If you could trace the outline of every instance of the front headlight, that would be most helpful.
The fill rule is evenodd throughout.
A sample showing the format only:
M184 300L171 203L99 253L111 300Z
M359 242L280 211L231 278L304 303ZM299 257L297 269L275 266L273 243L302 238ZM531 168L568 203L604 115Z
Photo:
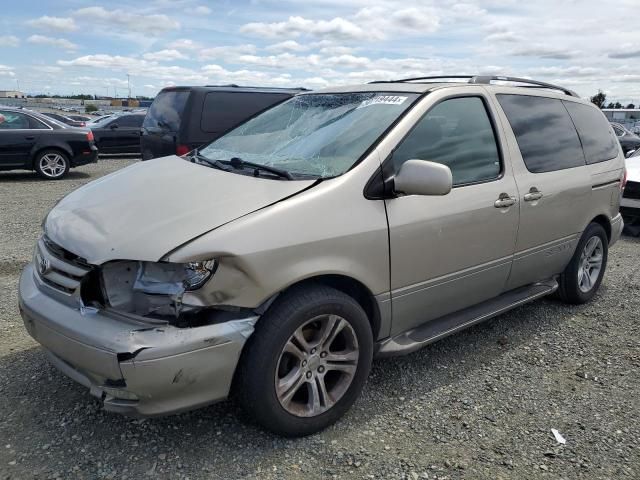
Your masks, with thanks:
M151 294L176 294L180 292L195 290L201 287L208 281L215 271L218 263L214 260L208 260L199 262L192 262L184 264L160 262L139 262L138 270L136 280L133 286L135 290Z
M110 306L121 311L141 315L178 316L185 311L191 311L194 307L182 304L182 299L185 292L195 290L202 287L213 275L217 267L216 259L197 262L183 263L122 261L111 262L103 265L101 275L102 289L105 299Z

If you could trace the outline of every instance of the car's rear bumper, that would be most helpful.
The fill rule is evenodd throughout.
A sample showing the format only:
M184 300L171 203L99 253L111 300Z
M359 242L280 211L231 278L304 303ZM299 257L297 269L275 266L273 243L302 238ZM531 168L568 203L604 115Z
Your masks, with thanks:
M25 326L30 335L43 346L52 364L71 378L90 389L91 394L101 399L106 410L137 416L150 416L163 415L191 409L221 400L228 396L235 369L245 342L252 332L257 316L244 317L218 324L192 328L179 328L168 325L154 326L140 324L109 311L81 308L72 296L61 301L57 291L50 295L51 287L43 283L34 273L33 265L29 264L22 273L19 289L19 305Z
M640 235L640 199L629 199L623 197L621 201L620 213L624 218L626 233L636 236Z
M621 214L619 213L611 220L611 237L609 243L610 247L614 244L620 239L624 226L624 222Z
M95 145L91 145L90 147L76 154L71 160L71 166L76 167L84 165L91 163L96 163L98 159L98 149Z

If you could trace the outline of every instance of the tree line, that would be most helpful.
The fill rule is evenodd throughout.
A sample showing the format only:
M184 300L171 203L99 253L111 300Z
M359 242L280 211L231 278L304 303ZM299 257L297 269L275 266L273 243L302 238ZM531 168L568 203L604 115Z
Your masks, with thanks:
M606 94L599 90L597 94L591 97L590 96L590 101L594 104L600 108L616 109L620 109L624 108L629 109L635 109L636 107L634 103L630 103L625 107L619 102L612 102L606 103Z

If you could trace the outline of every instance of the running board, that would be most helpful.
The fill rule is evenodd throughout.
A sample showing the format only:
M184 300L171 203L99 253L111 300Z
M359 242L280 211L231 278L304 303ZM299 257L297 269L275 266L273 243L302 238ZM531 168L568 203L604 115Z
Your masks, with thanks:
M444 316L426 323L418 327L382 341L378 343L375 356L379 358L408 354L438 340L471 326L506 312L516 307L552 293L558 288L557 280L551 279L546 281L518 288L482 303Z

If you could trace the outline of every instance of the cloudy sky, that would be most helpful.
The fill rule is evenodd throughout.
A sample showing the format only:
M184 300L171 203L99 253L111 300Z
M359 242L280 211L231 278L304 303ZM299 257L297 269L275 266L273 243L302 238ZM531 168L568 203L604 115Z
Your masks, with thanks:
M612 100L640 102L640 0L618 0L606 3L599 0L404 0L222 0L88 1L79 0L19 0L4 5L0 23L0 89L20 89L29 93L81 93L126 95L127 77L129 73L133 95L153 95L163 86L175 84L238 84L319 87L329 85L426 75L479 73L524 76L562 84L585 96L604 90Z

